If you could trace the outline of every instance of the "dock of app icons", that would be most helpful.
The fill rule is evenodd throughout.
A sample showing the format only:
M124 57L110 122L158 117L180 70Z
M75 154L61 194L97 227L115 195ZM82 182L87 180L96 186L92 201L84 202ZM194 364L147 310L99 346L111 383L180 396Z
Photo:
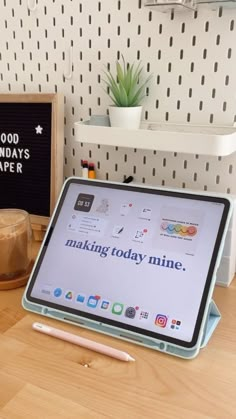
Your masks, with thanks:
M154 323L157 328L164 329L168 326L172 331L178 331L181 326L181 321L177 319L172 319L168 316L164 314L159 313L155 314L148 311L136 305L129 305L119 301L113 301L113 302L106 298L102 298L100 295L96 294L87 295L82 292L77 293L72 290L63 291L59 286L53 290L53 294L56 299L63 298L67 301L74 302L79 305L87 307L92 310L101 310L101 312L108 312L115 318L122 316L130 320L137 320L144 323L148 321Z

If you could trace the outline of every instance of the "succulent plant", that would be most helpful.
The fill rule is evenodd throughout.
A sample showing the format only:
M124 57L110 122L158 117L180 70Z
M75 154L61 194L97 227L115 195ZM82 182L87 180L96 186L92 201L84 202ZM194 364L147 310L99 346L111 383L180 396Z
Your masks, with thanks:
M116 60L116 73L114 76L108 68L105 72L106 80L103 80L108 88L106 92L112 100L116 107L134 107L139 106L143 99L146 95L144 91L145 87L152 76L150 74L145 80L141 80L141 76L143 69L141 66L141 62L130 65L126 62L122 55L123 66Z

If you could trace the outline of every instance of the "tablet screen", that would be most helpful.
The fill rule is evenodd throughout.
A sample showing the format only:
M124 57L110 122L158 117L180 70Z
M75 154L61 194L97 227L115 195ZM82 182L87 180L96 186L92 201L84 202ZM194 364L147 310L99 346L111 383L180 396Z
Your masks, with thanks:
M74 178L67 181L27 291L27 300L100 322L190 348L196 343L212 279L213 272L229 206L227 199L139 187L128 185L94 181L88 181Z

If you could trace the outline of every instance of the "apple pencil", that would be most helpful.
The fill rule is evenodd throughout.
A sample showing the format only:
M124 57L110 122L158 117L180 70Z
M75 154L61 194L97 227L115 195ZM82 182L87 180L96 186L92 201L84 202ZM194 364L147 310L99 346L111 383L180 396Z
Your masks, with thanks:
M117 359L124 361L135 361L135 359L125 352L116 349L78 336L50 326L49 326L36 322L32 324L32 328L36 331L49 335L54 337L74 344L79 346L84 347L93 351L98 352Z

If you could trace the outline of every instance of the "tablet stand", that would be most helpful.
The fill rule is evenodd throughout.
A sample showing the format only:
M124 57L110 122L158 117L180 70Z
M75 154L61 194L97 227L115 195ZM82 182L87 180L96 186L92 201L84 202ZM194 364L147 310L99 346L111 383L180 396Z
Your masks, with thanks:
M192 349L188 349L177 347L173 345L167 345L166 351L164 352L174 355L187 359L191 359L195 357L199 352L199 350L200 350L206 346L210 339L221 318L220 312L219 311L214 301L212 299L209 305L208 311L205 322L201 344L196 347Z
M221 315L214 301L212 300L209 306L209 308L206 320L201 347L202 348L206 346L209 340L218 324L221 318Z

